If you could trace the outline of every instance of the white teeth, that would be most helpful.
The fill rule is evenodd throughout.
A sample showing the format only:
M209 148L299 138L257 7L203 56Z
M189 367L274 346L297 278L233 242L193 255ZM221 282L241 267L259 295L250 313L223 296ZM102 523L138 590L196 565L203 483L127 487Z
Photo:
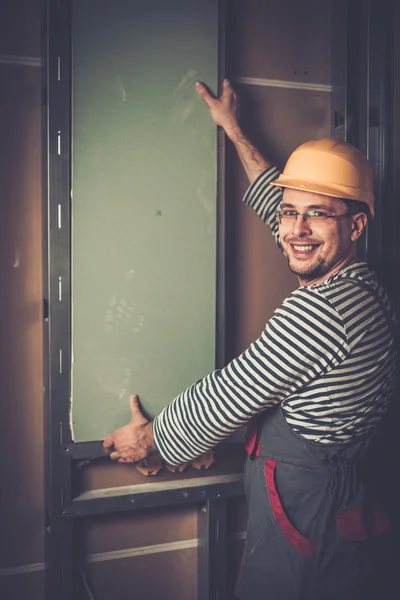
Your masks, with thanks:
M310 252L313 250L313 246L312 245L308 246L295 246L295 245L293 246L296 251L305 252Z

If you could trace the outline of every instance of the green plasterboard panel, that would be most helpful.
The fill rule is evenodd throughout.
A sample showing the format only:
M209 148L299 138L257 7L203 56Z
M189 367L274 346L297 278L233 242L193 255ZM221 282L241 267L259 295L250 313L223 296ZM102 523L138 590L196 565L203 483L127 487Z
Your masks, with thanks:
M137 392L148 415L153 417L179 393L215 368L217 197L217 156L216 129L201 98L197 96L193 86L197 79L205 81L216 91L218 62L218 0L75 0L72 4L72 326L71 425L74 442L98 441L130 419L129 396Z

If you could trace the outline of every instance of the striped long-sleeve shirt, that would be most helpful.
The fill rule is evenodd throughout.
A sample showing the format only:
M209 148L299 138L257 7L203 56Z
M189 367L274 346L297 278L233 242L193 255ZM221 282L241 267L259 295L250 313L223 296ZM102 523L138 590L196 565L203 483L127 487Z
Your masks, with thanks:
M222 369L217 370L195 383L182 393L156 417L153 424L155 444L162 456L168 463L177 464L191 460L216 445L256 415L280 403L287 422L292 429L309 440L321 443L345 442L370 430L379 422L385 412L394 385L396 357L393 333L390 324L395 317L387 295L366 263L355 262L321 283L297 288L276 310L259 337L239 356ZM246 193L244 200L270 228L279 245L279 237L275 214L281 200L281 189L270 184L280 173L272 166L258 177Z

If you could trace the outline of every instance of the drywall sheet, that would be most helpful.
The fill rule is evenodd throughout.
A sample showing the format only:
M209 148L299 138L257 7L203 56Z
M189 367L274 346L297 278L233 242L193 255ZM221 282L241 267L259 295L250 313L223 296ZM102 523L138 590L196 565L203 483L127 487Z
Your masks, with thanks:
M206 81L216 92L218 56L218 0L130 0L75 0L73 4L72 27L73 142L72 147L72 341L73 346L71 420L74 441L98 441L129 419L129 394L138 393L147 413L153 417L181 391L214 368L216 284L216 132L206 107L192 87L196 79Z

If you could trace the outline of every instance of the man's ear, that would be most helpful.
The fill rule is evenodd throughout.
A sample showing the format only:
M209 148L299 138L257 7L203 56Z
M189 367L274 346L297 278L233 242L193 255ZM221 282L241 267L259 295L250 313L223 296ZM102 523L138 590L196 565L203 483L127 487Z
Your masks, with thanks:
M351 240L356 241L362 234L366 227L368 222L368 216L364 213L359 213L352 216L352 225Z

